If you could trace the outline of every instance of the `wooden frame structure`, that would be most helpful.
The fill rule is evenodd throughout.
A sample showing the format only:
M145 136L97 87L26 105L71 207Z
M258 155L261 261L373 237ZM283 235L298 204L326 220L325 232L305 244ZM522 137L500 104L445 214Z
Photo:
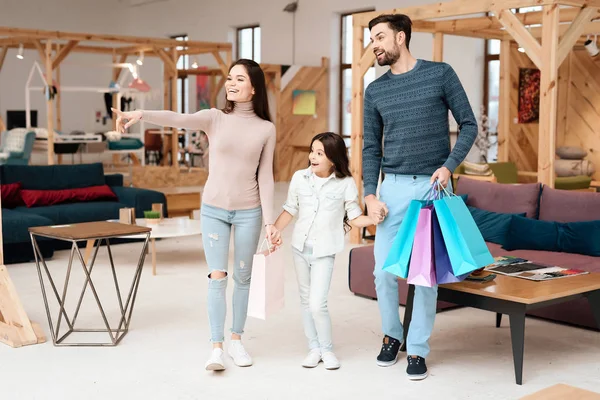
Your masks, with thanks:
M353 18L352 109L351 170L359 191L359 198L362 199L362 166L364 75L376 59L370 45L363 47L363 32L371 19L381 14L396 13L409 15L413 22L412 32L425 32L434 34L433 61L443 61L443 35L450 35L501 40L500 63L500 88L498 142L498 161L508 161L510 136L510 43L516 41L541 72L540 116L538 150L537 181L554 188L554 166L557 125L558 68L568 55L574 45L583 43L582 35L600 33L600 16L600 0L454 0L435 4L372 12L354 14ZM514 14L511 9L542 5L542 11ZM355 228L351 233L351 243L360 243L360 232ZM482 12L493 15L481 16Z
M178 107L176 91L178 74L177 63L180 56L185 55L211 54L217 62L220 78L214 89L213 99L224 85L232 59L232 43L217 43L197 41L181 41L169 39L129 36L66 32L0 27L0 70L9 49L23 45L23 48L37 50L41 60L45 65L46 87L52 87L54 79L60 84L60 63L72 52L112 55L112 63L124 63L128 57L143 52L145 57L158 57L164 62L164 109L176 111ZM56 129L61 130L60 107L60 91L54 99L47 99L48 165L54 165L54 113L55 105L57 114ZM177 168L178 144L178 135L173 133L171 150L173 162L172 166ZM114 67L112 79L117 82L121 69ZM225 60L221 54L225 53ZM184 46L183 50L177 49Z

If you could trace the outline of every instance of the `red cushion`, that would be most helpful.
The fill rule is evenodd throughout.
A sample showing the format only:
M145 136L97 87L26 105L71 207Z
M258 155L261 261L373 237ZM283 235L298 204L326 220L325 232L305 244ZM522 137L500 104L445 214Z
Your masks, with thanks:
M98 200L117 200L117 197L108 185L100 185L83 188L56 190L21 190L21 196L27 207L43 206L75 202L82 202Z
M2 205L3 208L12 208L24 205L21 195L21 182L15 182L17 183L6 184L0 185L0 189Z

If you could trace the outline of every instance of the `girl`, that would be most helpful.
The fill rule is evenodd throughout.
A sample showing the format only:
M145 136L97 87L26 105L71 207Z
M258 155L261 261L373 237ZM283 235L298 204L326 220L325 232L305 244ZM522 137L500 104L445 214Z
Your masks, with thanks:
M252 60L240 59L231 66L225 85L226 93L226 106L222 109L202 110L193 114L181 114L170 111L143 111L123 112L113 109L117 116L117 129L123 131L141 119L160 126L178 127L206 132L209 140L209 175L203 192L201 209L203 245L209 270L208 279L208 312L213 350L204 367L208 370L225 370L223 358L224 326L226 315L226 292L228 273L228 259L231 228L234 227L234 266L233 279L235 284L232 301L233 323L229 354L237 366L252 366L252 360L241 343L241 337L246 320L253 256L257 249L263 218L267 237L271 241L276 233L273 223L273 197L274 191L273 160L276 138L275 127L270 118L264 73L258 64Z
M293 232L292 245L296 272L303 314L303 322L305 334L308 340L309 352L301 365L308 368L316 367L322 360L326 369L336 369L341 366L333 352L331 328L331 323L327 306L327 300L334 264L335 254L343 250L345 229L350 224L358 228L374 225L372 218L364 215L357 201L358 191L350 172L346 146L340 135L329 132L316 135L312 140L309 157L309 167L294 174L290 184L287 200L283 206L284 210L275 222L276 233L273 239L273 244L281 244L279 233L298 215Z

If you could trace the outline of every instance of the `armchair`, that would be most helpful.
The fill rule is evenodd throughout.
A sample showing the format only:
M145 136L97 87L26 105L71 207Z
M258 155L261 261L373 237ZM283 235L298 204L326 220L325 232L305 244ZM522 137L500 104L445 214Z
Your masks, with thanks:
M28 165L33 148L36 135L34 131L30 131L23 129L14 129L7 131L3 131L1 135L0 148L0 165L8 164L19 165Z

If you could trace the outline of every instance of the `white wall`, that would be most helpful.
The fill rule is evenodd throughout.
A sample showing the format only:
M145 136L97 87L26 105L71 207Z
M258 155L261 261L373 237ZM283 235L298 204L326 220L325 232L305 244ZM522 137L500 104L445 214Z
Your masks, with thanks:
M187 32L191 40L216 41L234 41L235 27L256 23L260 24L262 33L261 55L263 63L292 64L292 15L282 11L288 0L227 0L213 1L183 0L166 0L135 7L125 6L135 0L106 0L102 1L82 0L0 0L0 25L47 29L96 32L161 37ZM430 0L373 0L368 5L362 0L300 0L296 18L295 65L319 65L323 56L330 57L331 72L330 130L338 130L339 35L340 14L372 7L381 10L430 3ZM482 40L446 37L444 48L444 60L455 68L464 86L475 111L479 109L482 99L483 67L483 45ZM18 63L13 53L9 53L0 76L0 110L4 116L7 105L13 107L24 103L23 87L26 73ZM84 128L87 116L98 106L96 99L67 101L65 96L63 118L64 130ZM432 37L428 34L414 34L410 49L417 58L432 59ZM162 90L162 71L160 62L147 60L140 75L154 88ZM63 85L81 81L86 76L82 73L73 71L68 75L63 71ZM109 77L99 73L91 77L99 84L108 84ZM146 107L161 107L160 100ZM195 100L190 99L191 107L195 107ZM33 52L28 60L37 55ZM380 73L386 69L377 68Z

